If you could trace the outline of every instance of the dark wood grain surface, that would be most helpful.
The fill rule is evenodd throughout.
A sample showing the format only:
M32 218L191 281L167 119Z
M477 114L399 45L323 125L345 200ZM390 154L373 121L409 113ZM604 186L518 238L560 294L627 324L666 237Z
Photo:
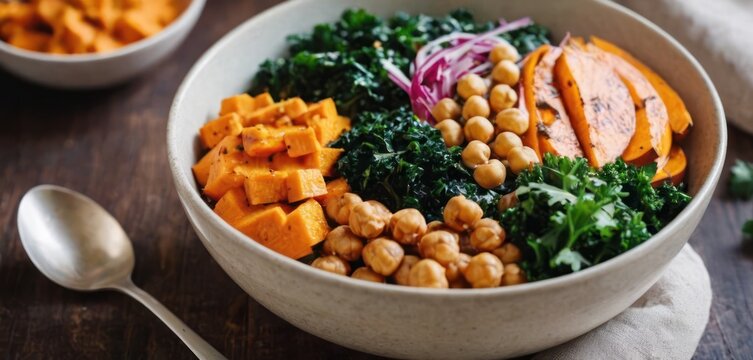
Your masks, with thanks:
M175 194L167 165L164 138L168 110L178 85L195 60L218 38L246 19L275 4L273 0L210 0L200 21L183 46L170 59L134 82L108 90L87 92L64 92L39 88L0 71L0 257L0 356L9 359L158 359L191 358L191 353L161 322L138 303L118 293L78 293L61 288L41 275L26 256L19 240L16 225L16 207L23 193L37 184L54 183L86 193L107 208L121 222L134 243L137 258L133 281L155 296L230 359L371 358L301 332L260 306L228 278L205 250L190 227ZM714 298L711 319L696 356L700 359L750 359L753 355L753 243L741 239L740 228L744 220L753 217L753 204L733 201L724 196L727 173L691 242L706 261L712 280ZM728 162L739 157L753 162L753 137L731 128Z

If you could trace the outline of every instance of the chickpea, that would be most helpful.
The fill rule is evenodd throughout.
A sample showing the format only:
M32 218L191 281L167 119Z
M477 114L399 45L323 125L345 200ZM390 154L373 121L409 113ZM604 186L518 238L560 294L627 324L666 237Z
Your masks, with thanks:
M475 116L467 120L464 129L464 134L466 139L470 141L477 140L486 143L490 142L492 140L494 133L494 125L486 118L479 116Z
M467 74L460 78L457 83L457 91L458 95L464 99L468 99L470 97L475 95L480 96L485 96L488 90L488 86L482 77L476 74L472 74Z
M344 260L336 256L332 255L327 255L329 256L320 257L314 260L311 265L316 268L336 274L341 275L347 276L350 272L350 265Z
M462 195L458 195L449 200L444 209L443 214L444 222L451 228L458 231L463 231L470 228L475 222L481 219L483 215L483 211L477 203L467 199Z
M513 244L508 242L493 251L493 254L501 260L503 264L508 264L517 263L522 260L522 254L520 250L517 246Z
M356 261L360 259L362 250L364 245L362 239L361 239L353 233L349 226L345 225L342 225L337 227L328 233L323 244L324 250L327 254L336 255L348 261Z
M427 229L426 233L427 233L440 230L446 231L450 233L459 241L460 241L460 234L459 234L452 229L447 226L443 222L434 220L428 224L427 225Z
M490 52L489 57L489 61L495 64L503 60L509 60L513 62L516 62L520 60L520 55L515 47L509 43L505 41L494 46Z
M444 267L439 263L431 259L424 259L419 261L411 268L409 276L409 285L416 287L439 288L448 288L449 286L445 273Z
M513 107L518 100L518 94L513 88L506 84L498 84L492 88L489 98L489 102L493 111L497 112Z
M506 178L506 169L502 162L496 159L492 159L486 164L479 165L474 171L473 176L475 181L483 188L488 189L496 188L504 183Z
M379 283L383 283L385 280L384 276L377 273L367 267L359 267L352 273L351 277L353 278Z
M347 225L349 221L349 218L352 207L363 202L359 195L351 193L346 193L327 202L326 206L326 210L329 217L340 225Z
M504 230L498 221L489 218L485 218L478 221L474 224L474 229L470 236L471 245L479 251L492 251L500 247L504 241L506 235Z
M371 205L376 210L376 214L380 217L382 218L386 225L388 225L393 214L392 213L385 205L378 201L374 200L367 200L365 202Z
M502 60L496 64L492 70L492 77L496 82L512 86L518 83L520 78L520 70L517 65L513 62L509 60Z
M459 104L450 98L444 98L437 102L434 106L431 111L432 115L436 121L440 121L446 119L457 119L461 114L461 109Z
M520 284L525 283L526 281L525 273L520 268L517 264L508 264L504 266L504 273L502 279L502 285L506 286Z
M426 233L427 225L424 217L417 209L403 209L392 215L390 222L390 227L394 239L404 245L413 245L417 244L419 239Z
M539 160L534 150L528 147L524 146L522 147L518 147L511 149L508 155L508 159L511 169L513 173L518 174L524 170L528 169L534 164L539 163Z
M369 238L375 238L382 234L389 220L386 221L380 209L368 202L362 202L352 207L349 218L349 222L351 231L358 236Z
M484 252L472 257L464 273L466 280L475 288L481 288L496 287L500 285L504 271L502 262L495 256L488 252Z
M478 95L474 95L468 98L463 106L462 115L464 119L469 119L475 116L479 116L487 118L489 117L491 110L488 101L484 98Z
M439 130L445 143L447 147L458 146L462 145L465 141L463 129L461 125L456 121L450 118L443 120L436 124L435 128Z
M478 166L487 163L491 154L491 150L489 146L483 142L478 140L474 140L467 144L461 155L462 160L465 166L469 168L474 169Z
M493 153L498 157L502 159L506 159L510 150L515 147L522 147L523 145L521 138L513 132L505 131L497 135L491 146Z
M405 255L400 265L393 275L393 278L398 285L409 286L409 277L411 268L421 259L417 256L411 255Z
M517 205L518 201L518 199L515 192L512 192L505 195L501 196L498 202L497 207L499 212L503 212L510 208L511 208Z
M448 264L445 270L445 274L449 282L452 283L464 278L462 272L467 268L468 263L470 262L471 256L467 254L460 253L458 259L452 263Z
M388 276L396 271L404 257L404 251L400 244L388 238L379 238L367 243L362 252L362 256L365 264L369 266L372 270L381 275Z
M496 127L504 132L508 131L520 136L529 130L529 119L520 109L514 108L510 108L497 113L495 120Z
M421 239L419 243L419 251L422 257L433 259L445 266L457 260L460 253L459 244L457 238L447 231L441 231L441 230L425 234Z

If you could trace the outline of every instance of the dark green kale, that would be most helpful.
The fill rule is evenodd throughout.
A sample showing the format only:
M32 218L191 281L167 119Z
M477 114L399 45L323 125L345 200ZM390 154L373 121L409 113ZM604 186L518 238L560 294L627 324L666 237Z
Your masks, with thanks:
M488 191L476 185L471 173L460 162L461 147L447 148L439 131L415 117L408 107L404 106L392 112L365 112L357 115L356 126L331 146L345 149L344 155L338 162L338 172L347 179L354 192L365 198L378 200L394 211L404 208L416 208L429 220L440 219L442 210L449 199L456 195L463 195L479 203L487 215L494 214L499 196L510 191L504 186Z
M308 101L316 101L330 97L334 98L342 115L353 117L358 111L390 111L408 103L408 95L394 84L388 77L381 60L389 60L407 74L418 49L429 41L446 34L459 31L477 33L494 28L493 22L476 23L469 11L457 10L443 17L433 17L400 13L385 21L363 10L346 10L338 22L317 25L310 34L293 35L288 37L290 57L268 60L263 63L253 82L251 94L268 91L277 99L299 96ZM533 25L502 35L524 54L547 42L548 30L538 25Z
M753 199L753 163L748 163L741 160L737 160L736 164L732 167L729 188L729 192L733 197L745 200Z
M663 185L656 190L650 185L656 167L636 168L620 160L599 170L592 169L584 158L572 159L546 154L543 164L521 174L516 181L519 204L500 215L499 219L507 230L508 238L522 249L525 258L521 264L530 280L540 280L580 270L607 260L645 241L675 216L689 201L690 197L671 185Z
M753 238L753 220L748 220L743 226L742 231L744 236L746 236L749 238Z

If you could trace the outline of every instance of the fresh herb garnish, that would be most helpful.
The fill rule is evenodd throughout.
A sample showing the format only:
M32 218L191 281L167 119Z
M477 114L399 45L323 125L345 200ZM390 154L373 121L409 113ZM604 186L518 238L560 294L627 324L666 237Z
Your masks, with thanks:
M522 173L517 180L519 205L501 214L500 220L507 230L508 238L524 251L524 260L521 264L530 280L539 280L577 271L604 261L640 244L660 229L683 209L691 198L669 184L654 190L650 183L656 169L652 166L638 168L618 160L600 170L592 169L584 158L572 159L546 154L542 165Z
M400 13L386 21L363 10L346 10L337 23L318 24L310 34L294 35L288 37L290 57L268 60L263 63L253 82L252 94L268 91L277 99L299 96L309 101L316 101L330 97L334 98L341 113L352 118L358 111L390 111L408 103L408 96L392 82L383 68L382 61L386 59L408 74L410 64L419 48L437 37L454 32L477 33L491 29L494 25L490 22L476 23L469 11L457 10L444 17L433 17ZM547 41L548 30L536 24L502 35L524 55Z
M753 163L749 163L741 160L737 160L736 164L732 167L729 185L729 191L732 196L740 199L747 200L753 198Z
M461 194L479 203L487 215L493 214L500 195L510 191L504 186L491 190L482 189L474 181L471 172L460 163L461 147L447 148L439 131L414 116L406 105L390 113L376 112L360 113L354 121L358 124L331 146L345 148L344 156L338 162L338 172L346 178L354 192L365 198L378 200L394 211L403 208L416 208L429 220L441 219L442 209L451 197Z

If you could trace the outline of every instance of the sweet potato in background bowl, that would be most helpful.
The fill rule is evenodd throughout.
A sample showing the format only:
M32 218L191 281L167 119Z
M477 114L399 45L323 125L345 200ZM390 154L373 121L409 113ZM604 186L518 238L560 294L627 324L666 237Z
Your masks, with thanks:
M420 358L494 358L516 356L541 350L577 337L615 316L635 301L658 279L669 262L687 241L705 211L720 174L726 147L726 132L723 111L717 94L705 73L689 53L662 31L638 16L607 1L578 0L565 2L552 2L544 0L383 1L353 0L308 0L282 4L248 21L225 37L204 55L188 75L175 98L168 125L168 157L178 193L189 219L209 252L237 284L271 311L308 332L344 346L386 356ZM344 9L364 8L381 16L389 16L398 11L442 15L458 7L466 7L480 20L531 16L536 22L551 28L556 41L569 32L584 35L596 35L614 42L644 61L666 79L679 91L695 121L695 125L687 140L689 164L688 182L693 201L676 219L645 243L609 261L574 274L537 282L495 289L435 290L371 283L334 275L284 257L249 239L219 218L202 200L190 169L200 152L196 131L216 113L220 99L246 90L263 59L281 56L286 49L285 36L292 33L308 32L316 23L335 21Z
M166 27L154 35L109 52L61 55L25 50L0 40L0 66L22 78L46 86L64 89L86 89L106 87L124 82L146 71L172 53L183 41L194 26L200 15L206 0L182 0L184 4L182 13Z

